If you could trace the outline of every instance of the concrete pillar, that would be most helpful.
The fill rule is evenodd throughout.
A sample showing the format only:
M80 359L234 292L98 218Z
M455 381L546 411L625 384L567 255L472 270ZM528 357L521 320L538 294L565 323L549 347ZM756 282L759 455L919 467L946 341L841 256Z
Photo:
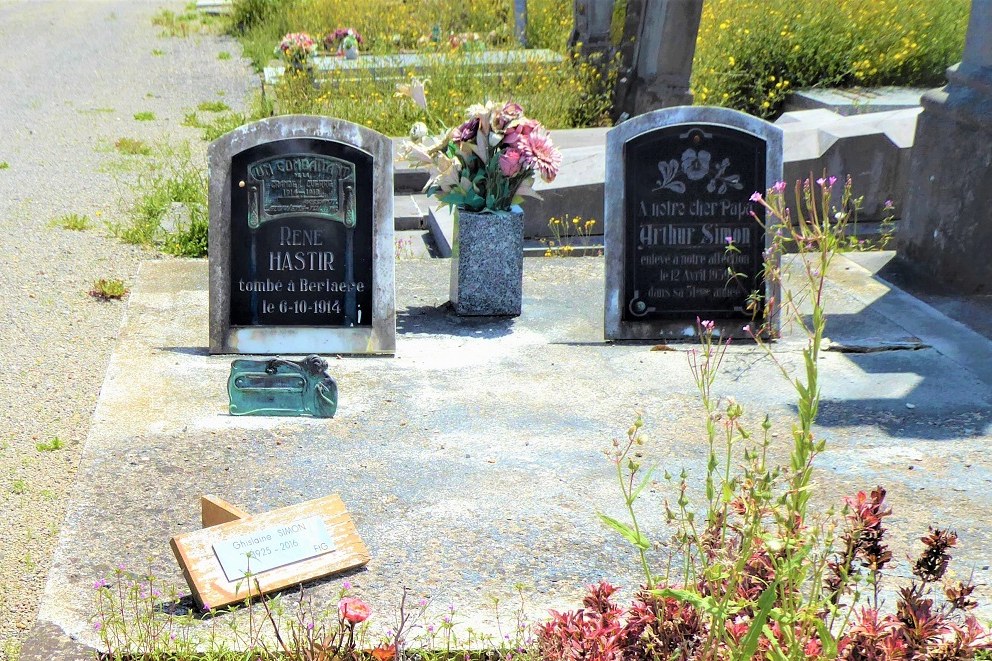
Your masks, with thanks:
M624 53L616 103L618 110L632 116L642 114L659 108L691 104L693 99L689 87L696 41L702 10L703 0L628 0L628 11L624 46L630 50Z
M947 70L948 85L924 95L915 138L907 198L902 206L903 218L897 234L900 258L913 268L963 293L992 293L992 175L992 0L973 0L963 61Z

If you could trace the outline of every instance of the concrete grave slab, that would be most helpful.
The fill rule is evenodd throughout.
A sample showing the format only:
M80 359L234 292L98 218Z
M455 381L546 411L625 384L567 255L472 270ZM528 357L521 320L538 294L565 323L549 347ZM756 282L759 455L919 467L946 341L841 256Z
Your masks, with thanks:
M112 358L79 469L33 637L25 646L24 661L70 658L95 644L93 583L122 564L137 577L149 570L183 592L185 584L167 543L171 536L200 527L200 495L217 493L249 512L261 512L340 492L372 557L365 571L306 586L307 593L332 605L344 579L373 606L373 623L384 628L394 622L402 585L438 600L437 620L454 603L458 625L496 631L492 597L512 602L515 582L525 583L525 611L543 618L549 608L575 608L585 584L604 578L622 586L628 598L639 581L634 551L597 522L596 511L623 516L612 466L601 454L641 410L650 436L646 458L677 474L684 466L690 474L690 496L698 503L708 449L685 349L652 352L649 345L612 345L601 338L603 258L526 261L523 316L501 321L458 318L446 311L449 265L443 260L399 261L398 353L394 361L355 356L331 360L331 371L341 385L341 404L335 419L233 417L226 414L225 384L231 360L207 353L208 268L202 259L144 263L128 303L127 320ZM930 523L950 526L962 535L954 563L974 573L984 607L979 617L990 617L991 577L987 549L992 547L991 369L992 342L888 284L854 261L839 256L827 287L830 340L917 338L930 349L860 354L824 353L821 359L823 400L817 434L828 442L816 470L816 507L836 506L842 496L883 483L894 511L889 537L898 574L908 574L907 558ZM752 345L732 343L714 392L742 403L754 429L767 411L774 424L773 455L780 459L787 447L794 396L776 368ZM669 534L660 503L675 492L662 479L644 493L642 528L656 541ZM786 371L801 367L802 335L789 325L772 350Z

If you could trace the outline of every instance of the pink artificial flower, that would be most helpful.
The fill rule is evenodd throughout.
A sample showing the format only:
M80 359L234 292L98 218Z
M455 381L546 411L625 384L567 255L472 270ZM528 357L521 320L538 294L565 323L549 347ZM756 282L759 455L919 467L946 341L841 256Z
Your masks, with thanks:
M499 157L499 166L503 175L507 177L513 177L519 173L523 165L524 155L519 149L512 147L503 151Z
M526 157L529 165L539 172L542 180L548 183L553 182L558 173L562 162L561 153L554 146L549 135L541 129L530 131L520 142L519 147Z
M371 612L370 606L360 599L353 597L348 597L341 600L338 607L340 617L353 625L363 622L370 616Z
M509 123L506 128L506 132L503 139L504 144L514 144L534 131L540 125L535 119L519 119Z
M513 122L522 118L524 113L523 109L519 104L512 102L507 102L496 114L494 125L495 130L499 131L503 131Z

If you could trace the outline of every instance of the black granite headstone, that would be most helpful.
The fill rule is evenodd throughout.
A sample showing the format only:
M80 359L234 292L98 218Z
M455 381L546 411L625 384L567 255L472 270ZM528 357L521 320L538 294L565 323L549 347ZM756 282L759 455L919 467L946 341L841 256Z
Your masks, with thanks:
M670 126L648 131L627 142L623 150L625 181L624 269L621 320L633 323L704 319L751 319L755 308L753 292L764 293L762 253L765 247L764 208L749 200L754 191L765 191L767 142L752 134L727 126L700 123Z
M372 325L373 270L373 166L371 154L334 140L310 138L292 138L259 144L233 156L231 166L230 326L309 326L356 327Z

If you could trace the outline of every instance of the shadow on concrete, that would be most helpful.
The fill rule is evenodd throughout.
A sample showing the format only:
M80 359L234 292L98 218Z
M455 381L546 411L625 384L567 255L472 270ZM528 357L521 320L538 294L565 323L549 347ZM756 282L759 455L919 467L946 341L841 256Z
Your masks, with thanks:
M397 311L397 334L432 334L489 339L506 336L512 333L516 318L498 317L462 317L455 314L452 309L451 304L447 302L439 306L424 306L408 307Z
M193 356L210 356L208 347L189 347L167 346L163 346L161 347L156 347L157 350Z

